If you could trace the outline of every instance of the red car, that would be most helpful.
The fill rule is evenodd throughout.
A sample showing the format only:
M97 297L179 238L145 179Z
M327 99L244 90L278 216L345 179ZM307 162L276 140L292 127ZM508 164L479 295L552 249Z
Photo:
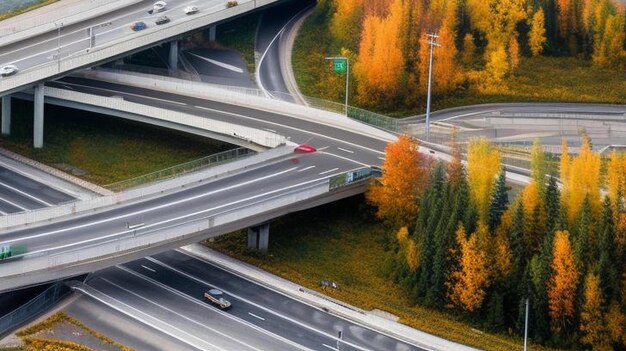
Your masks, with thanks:
M299 144L294 150L295 153L309 153L316 152L316 148L308 144Z

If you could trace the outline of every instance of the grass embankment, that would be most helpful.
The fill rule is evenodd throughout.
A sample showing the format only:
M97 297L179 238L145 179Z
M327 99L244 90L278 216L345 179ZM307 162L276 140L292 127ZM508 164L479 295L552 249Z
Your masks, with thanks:
M77 342L73 341L53 338L49 335L54 335L53 329L60 324L65 324L76 330L72 334L75 339L80 339L82 334L88 333L96 340L100 343L108 345L120 351L131 351L133 350L116 342L102 334L88 327L79 321L70 317L62 312L58 312L40 323L27 328L16 333L22 340L25 344L25 351L45 350L74 351L91 351L91 348L84 346ZM49 333L44 332L49 331Z
M44 146L41 150L32 148L33 124L32 104L14 99L11 137L0 137L0 147L4 148L51 166L64 170L82 170L86 174L77 176L94 183L104 185L142 175L193 160L232 148L232 145L200 137L97 114L46 105Z
M475 329L453 314L416 306L411 302L403 289L395 285L387 276L386 268L391 253L387 251L389 235L381 223L369 220L372 216L365 207L363 197L359 196L310 210L296 213L283 217L271 224L271 236L268 254L262 255L247 250L247 234L242 231L216 238L209 246L311 289L321 291L328 295L367 310L374 309L384 310L399 316L401 322L421 330L444 338L487 350L506 351L522 349L522 341L518 338L488 333ZM339 289L321 288L319 284L320 278L338 282ZM533 350L553 350L537 345L531 345Z
M260 14L259 12L255 12L237 18L217 26L216 38L220 46L226 47L237 51L242 55L247 64L248 70L251 74L255 72L255 48L256 32Z
M622 71L594 67L589 60L567 57L522 57L518 68L508 81L508 89L492 95L481 94L471 89L458 91L445 97L433 96L433 110L473 104L514 102L576 102L599 103L626 103L626 80ZM339 54L341 47L333 41L328 29L328 16L321 11L316 11L304 23L296 40L293 53L293 67L297 82L302 93L307 96L317 97L342 103L344 98L345 78L333 73L329 63L323 57ZM424 113L427 100L423 98L418 109L411 109L405 106L395 106L393 110L382 110L374 111L392 116L406 116ZM350 102L354 105L356 90L354 81L351 76ZM358 50L358 44L352 50Z
M0 13L0 21L31 11L41 7L49 5L58 1L60 0L42 0L37 3L30 6L25 7L14 10L9 11Z

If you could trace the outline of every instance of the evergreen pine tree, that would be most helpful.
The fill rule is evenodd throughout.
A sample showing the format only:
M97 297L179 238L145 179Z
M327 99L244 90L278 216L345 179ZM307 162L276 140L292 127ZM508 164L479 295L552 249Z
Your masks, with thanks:
M488 213L488 224L491 231L495 230L496 227L500 224L501 218L503 214L506 210L508 206L509 202L506 186L506 181L505 172L506 171L502 170L499 175L496 182L491 201Z
M613 292L617 290L619 280L617 274L615 267L616 262L615 251L615 243L614 239L615 235L613 208L610 199L606 196L603 207L603 213L600 224L598 242L596 246L598 261L598 272L601 290L602 290L604 301L610 301L613 295Z
M548 181L548 185L546 189L545 198L546 223L545 227L548 232L553 232L558 229L564 229L562 228L557 228L557 225L560 221L559 217L561 212L560 207L560 194L556 178L552 176L550 176Z

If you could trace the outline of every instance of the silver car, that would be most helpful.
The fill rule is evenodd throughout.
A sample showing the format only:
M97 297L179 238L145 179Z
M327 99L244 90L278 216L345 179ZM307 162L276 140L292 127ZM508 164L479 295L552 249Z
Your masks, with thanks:
M5 77L10 76L17 73L19 70L17 66L10 64L8 65L6 65L1 68L0 69L0 76Z

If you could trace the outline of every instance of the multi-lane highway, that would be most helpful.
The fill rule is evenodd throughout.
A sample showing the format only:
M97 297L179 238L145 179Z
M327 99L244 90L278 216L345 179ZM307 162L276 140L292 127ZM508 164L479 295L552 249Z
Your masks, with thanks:
M189 346L198 348L205 343L214 344L216 350L334 350L339 342L340 350L377 351L424 350L416 346L403 342L331 314L318 308L293 299L273 290L263 287L201 259L195 258L182 251L169 251L94 273L86 283L92 290L80 289L96 297L106 294L107 302L139 319L154 318L165 322L192 336L185 339ZM222 311L202 300L202 294L212 288L217 288L223 291L233 307L227 311ZM341 330L341 341L337 336Z

